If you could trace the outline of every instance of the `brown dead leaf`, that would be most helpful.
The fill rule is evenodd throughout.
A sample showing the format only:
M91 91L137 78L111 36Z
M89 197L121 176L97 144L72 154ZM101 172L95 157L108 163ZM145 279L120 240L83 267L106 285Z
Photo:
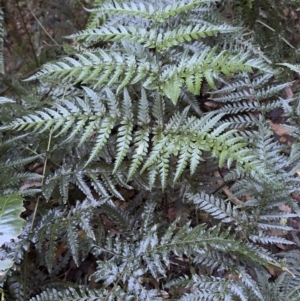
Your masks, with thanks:
M274 268L267 267L267 269L269 272L273 277L277 277L278 275L277 270Z
M138 279L140 283L144 284L145 283L149 283L154 287L156 288L154 289L158 289L159 287L159 282L152 278L144 277L139 277L139 279Z
M287 86L286 88L285 86L284 92L285 96L284 94L285 99L289 99L293 98L294 94L292 90L292 87L291 86Z
M55 252L55 256L54 256L56 260L64 253L67 249L65 242L60 242L57 247Z
M286 231L278 229L272 229L274 230L269 230L268 233L270 236L284 237L286 235Z
M271 121L271 120L269 121L271 126L272 131L278 135L278 136L289 135L293 132L289 129L279 124L276 124Z
M287 137L283 136L281 138L280 136L279 142L284 143L288 142L287 141Z
M288 206L284 204L280 204L282 205L278 206L279 210L283 212L290 212L288 213L292 212L292 209Z
M170 296L166 291L162 291L162 289L159 293L159 296L164 299L169 299L170 297Z
M214 108L213 109L218 107L218 103L214 101L206 101L205 100L204 105L210 108Z
M297 201L300 202L300 195L299 195L295 193L291 193L291 197ZM298 175L298 172L297 173Z
M24 182L20 188L21 192L23 190L25 190L29 188L37 188L42 186L42 179L38 180L29 180Z
M229 198L230 198L230 201L235 205L239 205L243 204L243 202L237 198L233 196L232 192L231 192L227 186L224 186L222 190L225 195ZM216 178L217 177L221 178L221 179L216 182L221 186L223 186L225 182L224 182L220 175L219 171L214 171L213 174Z
M117 200L115 200L113 201L116 207L122 210L125 210L128 205L128 202Z
M276 246L280 249L285 251L291 248L290 247L289 245L276 244Z

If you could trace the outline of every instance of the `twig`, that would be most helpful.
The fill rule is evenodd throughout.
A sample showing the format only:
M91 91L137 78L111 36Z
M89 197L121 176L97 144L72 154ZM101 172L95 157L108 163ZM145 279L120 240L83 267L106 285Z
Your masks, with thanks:
M283 37L279 35L279 38L284 41L287 45L298 52L298 50L292 45ZM275 32L275 30L265 23L259 20L257 20L255 21L261 24L270 30L274 32Z
M18 0L15 0L15 1L17 5L18 10L22 20L24 28L25 28L26 36L27 34L30 45L31 48L34 56L37 67L39 67L39 62L34 49L34 46L33 46L31 38L27 28L26 25L22 12L20 8Z
M228 197L233 204L238 206L239 205L243 204L243 202L237 198L233 196L233 194L226 185L222 189L223 193ZM220 173L218 171L214 171L213 174L216 177L221 177ZM217 181L217 183L222 186L226 183L221 179Z
M50 39L58 46L62 46L61 45L57 43L47 31L35 15L31 9L30 7L29 9L32 15L35 19L39 25Z

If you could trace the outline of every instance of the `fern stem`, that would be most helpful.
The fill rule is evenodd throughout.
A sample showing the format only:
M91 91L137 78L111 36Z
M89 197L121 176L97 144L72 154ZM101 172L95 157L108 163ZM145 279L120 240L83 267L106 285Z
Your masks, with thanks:
M128 257L124 256L121 255L113 252L109 250L102 247L97 246L93 246L98 248L105 252L110 254L124 259L128 259Z
M104 301L108 300L108 297L112 294L114 290L117 286L119 283L119 282L122 278L126 272L128 272L126 268L124 270L114 284L113 288L111 289L105 298Z
M269 264L278 268L284 272L290 273L289 274L294 278L296 277L294 273L289 270L289 269L285 267L281 267L281 266L272 262L268 262Z
M52 136L52 132L50 131L47 148L46 156L43 169L43 176L41 182L41 186L43 186L44 182L46 169L48 156L48 153L50 149L51 142ZM24 275L24 289L23 287L24 295L25 300L26 298L26 289L27 281L26 283L27 278L26 275L27 265L28 253L27 251L25 256ZM31 231L33 230L34 222L36 217L37 211L39 204L40 197L37 197L37 200L34 211L31 225L30 230Z
M44 182L46 169L48 158L48 154L50 150L50 148L52 137L52 132L50 131L48 142L46 156L44 164L42 178L41 182L41 186L43 186ZM40 198L38 196L34 212L31 226L30 231L32 231L33 230L34 222L37 212L37 211L39 204L39 200Z

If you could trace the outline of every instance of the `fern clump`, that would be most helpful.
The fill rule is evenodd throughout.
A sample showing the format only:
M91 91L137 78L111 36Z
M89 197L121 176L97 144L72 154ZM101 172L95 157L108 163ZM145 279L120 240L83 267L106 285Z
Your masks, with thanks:
M280 81L279 69L245 37L243 23L225 21L222 9L230 7L230 0L220 4L207 0L128 2L95 0L86 28L67 37L73 45L65 45L63 56L42 66L39 71L28 77L25 84L32 85L32 92L17 100L1 98L1 133L0 156L3 173L0 184L1 195L9 195L18 191L26 200L26 210L23 216L27 224L18 240L7 242L1 247L0 260L7 258L22 268L8 271L2 282L7 300L100 300L266 300L272 290L279 290L282 300L300 295L297 286L292 293L283 289L282 282L298 274L291 266L292 258L282 259L276 247L296 248L297 240L286 234L294 230L287 222L299 218L299 206L294 196L299 194L299 178L294 175L298 170L299 149L297 133L292 147L275 141L269 125L268 114L283 107L286 115L294 121L292 129L298 129L292 100L284 100L281 93L292 83ZM268 269L282 273L274 283L268 283ZM203 104L215 107L209 112L204 112ZM16 286L13 279L27 279ZM280 208L284 205L290 209L283 213Z

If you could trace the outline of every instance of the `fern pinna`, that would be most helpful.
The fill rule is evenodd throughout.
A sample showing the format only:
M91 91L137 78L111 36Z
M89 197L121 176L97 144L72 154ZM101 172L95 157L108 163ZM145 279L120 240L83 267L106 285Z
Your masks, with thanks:
M294 229L287 224L287 220L300 217L298 205L292 195L298 192L298 178L294 176L298 149L295 143L291 152L273 139L267 121L267 113L282 106L281 92L290 84L273 81L278 71L257 49L244 38L243 28L227 24L221 13L221 6L210 0L188 0L176 1L163 0L143 2L95 1L85 30L67 37L74 44L65 46L65 55L57 61L45 64L40 70L26 80L40 101L32 103L28 94L20 103L6 99L2 101L1 115L8 115L1 124L1 165L9 177L0 184L0 192L4 195L18 191L34 205L34 211L27 215L27 225L18 241L7 242L1 249L1 258L9 257L23 269L7 273L3 281L6 300L144 300L265 300L273 286L268 284L267 268L283 271L274 287L279 288L281 299L298 296L298 289L290 293L281 289L280 281L288 281L299 272L272 253L269 245L281 244L293 248L295 243L285 233ZM182 210L189 207L188 213L172 220L159 208L166 205L171 195L177 196L172 205ZM241 200L238 207L231 204L232 196L225 200L221 189L232 183L231 190ZM204 92L216 103L217 109L204 113L201 104ZM188 263L188 269L173 273L175 261ZM218 168L226 170L223 179L212 175ZM283 204L290 205L290 212L281 213L277 207ZM85 276L79 273L87 262L92 263ZM31 281L19 281L20 285L14 286L12 281L23 277ZM32 166L42 165L42 172L38 173ZM23 146L19 150L14 147L21 141ZM203 211L210 216L202 220Z

